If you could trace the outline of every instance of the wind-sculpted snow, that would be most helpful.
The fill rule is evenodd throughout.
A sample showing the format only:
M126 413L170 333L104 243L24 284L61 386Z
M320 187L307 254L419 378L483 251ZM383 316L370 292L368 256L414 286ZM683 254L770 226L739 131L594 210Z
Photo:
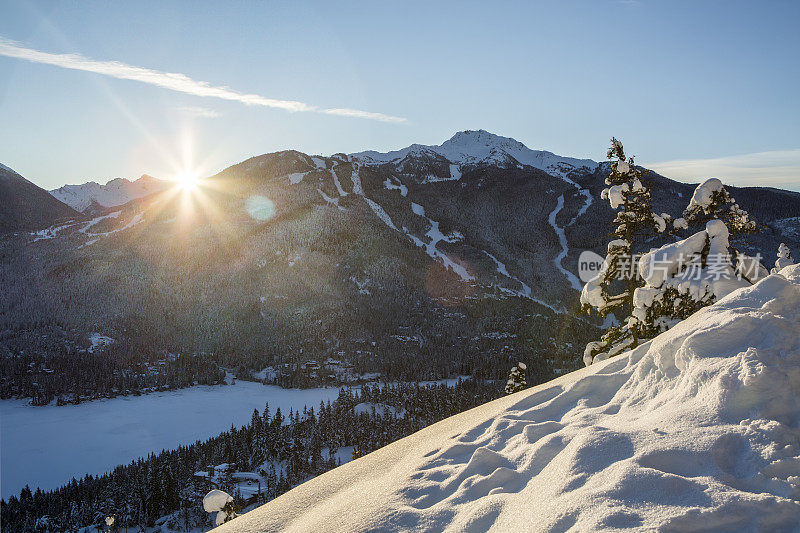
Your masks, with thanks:
M448 419L310 481L224 526L222 531L386 531L409 530L458 531L584 531L623 528L672 531L797 531L800 517L800 271L798 264L735 292L635 350L545 384L506 397Z

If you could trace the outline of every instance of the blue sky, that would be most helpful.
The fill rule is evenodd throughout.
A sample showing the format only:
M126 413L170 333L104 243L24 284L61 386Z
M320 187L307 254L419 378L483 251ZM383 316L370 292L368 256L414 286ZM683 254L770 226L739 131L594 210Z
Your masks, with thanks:
M251 156L287 148L322 154L403 147L414 142L437 145L459 130L480 128L518 139L532 148L601 160L612 134L623 140L629 153L671 177L691 181L714 175L732 183L780 186L800 190L800 42L798 2L694 2L606 1L568 2L41 2L4 0L0 12L0 160L43 187L148 174L168 178L187 167L208 175ZM164 72L183 74L181 78L163 76Z

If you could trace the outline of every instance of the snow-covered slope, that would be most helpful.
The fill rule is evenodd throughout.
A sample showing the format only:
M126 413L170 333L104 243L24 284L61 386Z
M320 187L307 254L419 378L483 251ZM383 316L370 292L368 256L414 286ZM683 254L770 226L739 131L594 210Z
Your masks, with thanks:
M514 161L559 175L565 172L584 167L589 170L593 170L599 165L596 161L559 156L547 151L532 150L514 139L493 134L483 130L458 132L452 138L437 146L430 146L415 144L399 150L383 153L367 151L350 155L365 164L381 164L400 161L409 156L441 156L454 165L473 165L481 163L495 164L505 166Z
M65 185L57 189L49 191L54 197L78 211L85 212L94 202L104 207L112 207L122 205L128 202L163 190L171 186L170 182L157 179L147 175L143 175L133 182L125 178L116 178L103 185L93 181L77 185Z
M800 515L800 264L735 292L634 351L452 417L314 479L226 525L221 531L371 531L375 530L524 531L584 531L621 528L678 531L798 531Z

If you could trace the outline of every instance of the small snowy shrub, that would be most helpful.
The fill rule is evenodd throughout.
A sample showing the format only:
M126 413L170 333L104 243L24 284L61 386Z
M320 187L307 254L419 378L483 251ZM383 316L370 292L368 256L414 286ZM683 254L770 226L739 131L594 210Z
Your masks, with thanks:
M213 489L203 499L203 507L207 513L217 512L215 523L218 526L235 518L239 509L235 506L234 498L227 493L217 489Z
M511 369L509 375L507 383L505 387L505 394L511 394L527 388L525 373L527 367L524 363L520 362Z
M771 272L776 273L782 269L791 265L795 264L795 262L791 256L790 250L785 243L781 243L778 250L775 265Z

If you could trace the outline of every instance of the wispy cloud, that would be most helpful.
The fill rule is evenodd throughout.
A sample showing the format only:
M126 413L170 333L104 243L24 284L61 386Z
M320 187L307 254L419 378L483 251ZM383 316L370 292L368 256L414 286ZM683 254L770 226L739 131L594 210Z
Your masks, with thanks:
M709 177L717 177L727 183L742 186L772 186L800 190L800 149L761 152L717 158L671 161L652 163L643 165L667 177L682 181L697 182Z
M277 108L293 112L314 112L326 114L362 118L384 122L399 123L407 122L406 118L354 109L339 108L329 109L321 108L298 101L274 99L255 94L242 93L224 86L215 86L203 81L194 80L183 74L166 72L130 65L116 61L97 61L78 54L55 54L24 47L13 41L0 37L0 55L13 58L70 69L95 73L116 78L136 81L196 96L211 97L253 105Z
M180 106L176 109L180 112L186 115L202 118L216 118L222 115L217 111L203 107L197 106Z

